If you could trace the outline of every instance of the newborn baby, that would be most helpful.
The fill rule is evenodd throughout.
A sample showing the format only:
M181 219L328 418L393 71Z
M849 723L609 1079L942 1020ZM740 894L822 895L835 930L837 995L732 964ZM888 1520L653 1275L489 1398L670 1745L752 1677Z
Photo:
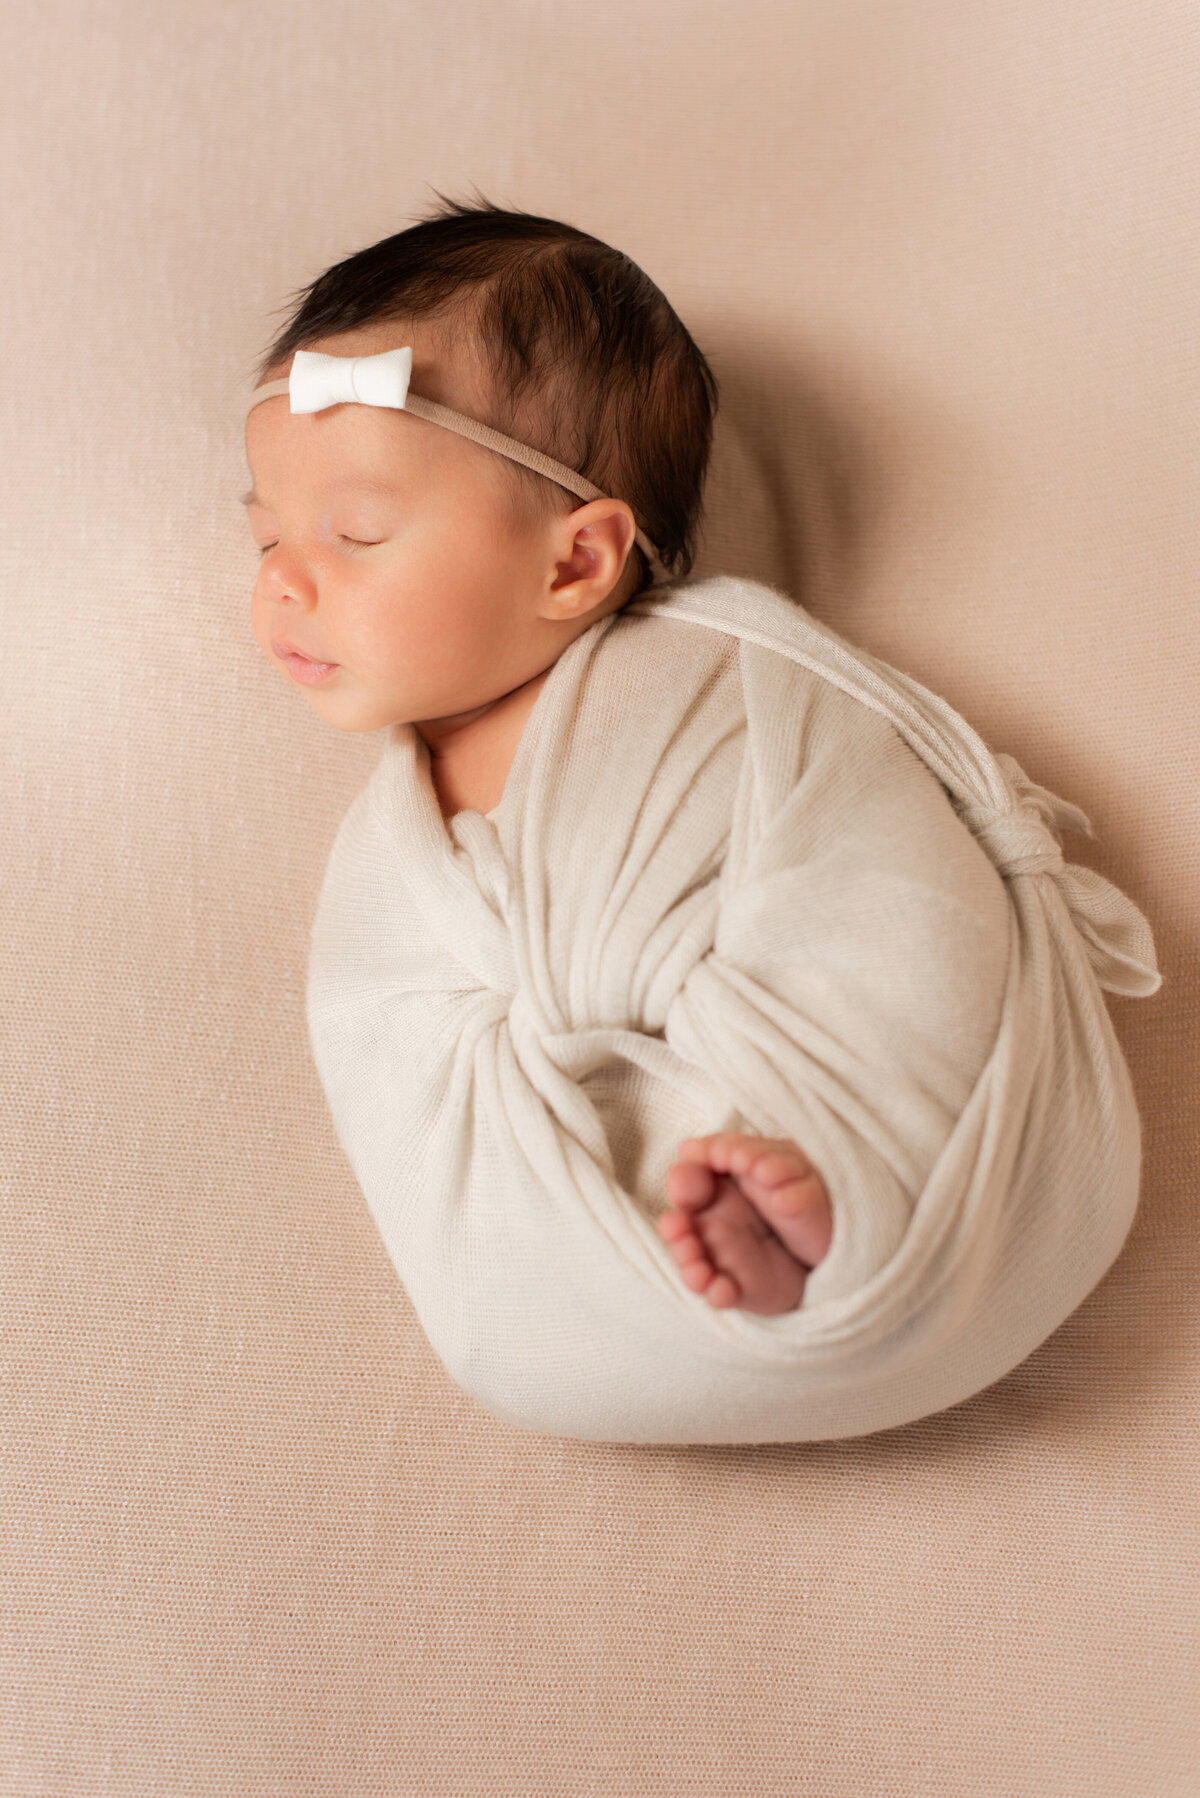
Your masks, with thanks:
M582 505L544 478L550 504L531 504L494 451L394 408L343 403L294 416L282 391L247 414L247 455L255 486L246 497L250 527L263 557L252 600L253 630L260 647L333 728L354 733L411 722L430 751L432 781L445 819L467 809L487 813L500 799L518 741L551 667L571 641L634 597L646 583L633 512L625 499L604 496ZM687 1286L712 1304L771 1315L799 1305L807 1273L829 1248L833 1222L824 1183L798 1143L732 1132L685 1139L665 1180L670 1205L657 1224ZM459 317L389 319L304 338L307 351L355 359L410 344L412 392L482 419L497 408L483 348L469 327L466 293ZM263 366L263 383L289 373L290 353Z
M247 413L248 520L262 556L251 608L261 650L335 731L386 733L383 758L337 834L314 927L308 1006L314 1052L340 1137L431 1342L458 1383L512 1423L596 1440L718 1442L816 1439L882 1429L957 1402L1021 1361L1080 1302L1118 1253L1136 1207L1141 1142L1132 1091L1099 989L1146 995L1159 984L1146 920L1100 875L1065 863L1055 829L1088 829L1085 817L990 751L946 704L757 583L722 578L688 585L717 391L707 363L662 294L626 256L555 220L449 204L445 211L325 271L264 355Z

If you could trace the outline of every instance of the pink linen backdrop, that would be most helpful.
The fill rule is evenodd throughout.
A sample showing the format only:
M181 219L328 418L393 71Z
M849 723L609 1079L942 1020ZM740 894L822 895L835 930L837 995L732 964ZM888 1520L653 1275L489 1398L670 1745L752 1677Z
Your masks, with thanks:
M461 0L448 4L21 0L4 29L3 654L0 747L6 827L0 910L4 1074L0 1339L0 1794L29 1798L555 1795L864 1798L1195 1798L1200 1789L1197 1474L1197 330L1200 30L1183 0L1011 0L1007 6L684 0ZM944 1416L859 1442L754 1448L624 1448L537 1437L499 1424L453 1386L428 1348L334 1138L306 1044L303 997L308 930L329 842L381 745L332 733L262 659L248 631L254 554L241 512L243 393L290 294L324 267L475 186L495 202L564 218L627 250L665 290L712 361L723 394L701 574L726 570L776 582L856 641L943 693L995 747L1091 815L1098 839L1068 849L1125 888L1154 925L1166 986L1154 1000L1111 1002L1144 1113L1144 1201L1123 1256L1078 1314L1008 1379Z

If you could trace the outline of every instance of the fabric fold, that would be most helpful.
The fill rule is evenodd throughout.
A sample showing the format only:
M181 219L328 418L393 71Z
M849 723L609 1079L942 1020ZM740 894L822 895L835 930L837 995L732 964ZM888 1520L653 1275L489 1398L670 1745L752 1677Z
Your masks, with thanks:
M429 1340L453 1378L497 1416L529 1430L624 1442L742 1442L832 1438L896 1426L964 1399L1021 1362L1086 1296L1118 1254L1136 1210L1141 1145L1136 1103L1100 989L1144 996L1160 984L1147 920L1110 881L1065 861L1057 830L1090 830L1085 814L1031 781L933 693L841 640L785 596L751 581L724 578L655 591L591 627L556 662L527 722L495 817L468 810L442 821L420 736L399 725L334 841L314 921L308 992L309 1037L338 1135ZM728 1128L796 1139L823 1172L834 1209L834 1241L795 1311L771 1318L714 1308L685 1288L654 1226L679 1140Z

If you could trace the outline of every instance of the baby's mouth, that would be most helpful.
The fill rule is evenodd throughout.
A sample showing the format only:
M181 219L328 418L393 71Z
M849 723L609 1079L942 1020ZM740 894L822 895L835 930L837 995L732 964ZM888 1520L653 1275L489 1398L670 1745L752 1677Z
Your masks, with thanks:
M315 660L295 649L284 639L272 641L272 650L284 664L292 677L304 684L315 684L327 678L340 666L335 663Z

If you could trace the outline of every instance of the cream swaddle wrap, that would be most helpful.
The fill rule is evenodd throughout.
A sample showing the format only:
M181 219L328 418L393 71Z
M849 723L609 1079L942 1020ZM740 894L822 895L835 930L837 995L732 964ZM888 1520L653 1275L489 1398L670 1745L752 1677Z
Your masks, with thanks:
M471 810L443 822L419 733L399 724L335 837L314 921L306 1007L312 1048L339 1138L430 1343L455 1381L501 1420L543 1433L627 1443L739 1443L848 1437L902 1424L960 1401L1015 1367L1077 1307L1117 1256L1136 1211L1141 1145L1135 1098L1100 989L1145 996L1160 985L1147 921L1109 881L1065 861L1052 828L1089 829L1085 817L994 755L941 699L842 640L777 591L744 579L720 578L655 590L589 628L555 663L524 729L494 822ZM823 1174L834 1212L833 1243L795 1310L772 1318L712 1306L686 1288L654 1224L680 1140L728 1128L795 1139Z

